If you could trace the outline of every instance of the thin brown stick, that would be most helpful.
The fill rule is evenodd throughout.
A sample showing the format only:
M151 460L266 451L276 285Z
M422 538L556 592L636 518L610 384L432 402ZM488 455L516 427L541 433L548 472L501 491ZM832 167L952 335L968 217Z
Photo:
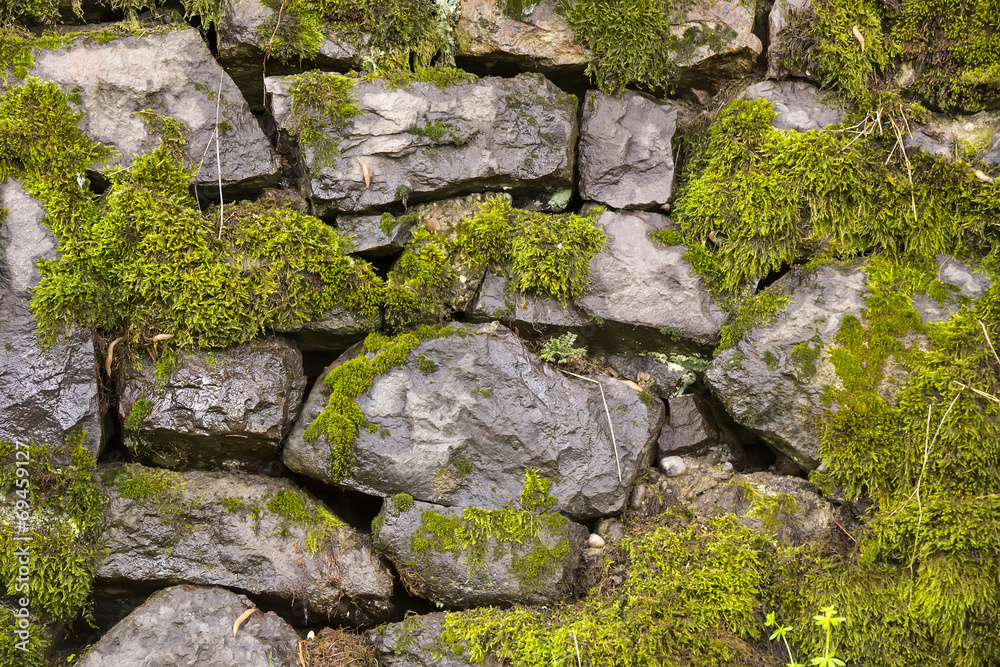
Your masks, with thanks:
M836 518L828 511L824 508L822 508L829 518L847 535L849 539L856 543L856 540Z
M983 331L984 335L996 361L1000 365L1000 357L997 353L991 341L990 337L986 328L984 324L981 320L977 320L979 324Z

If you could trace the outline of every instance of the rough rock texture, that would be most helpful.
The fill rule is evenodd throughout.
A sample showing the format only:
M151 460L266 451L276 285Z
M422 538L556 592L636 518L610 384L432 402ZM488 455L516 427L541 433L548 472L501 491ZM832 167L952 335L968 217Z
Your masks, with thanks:
M174 372L165 380L158 379L155 366L145 359L139 369L124 363L119 388L119 415L125 426L126 436L137 453L160 465L185 468L216 468L226 462L258 467L276 457L282 440L298 415L306 382L303 372L301 354L294 343L276 337L215 351L180 352Z
M820 430L814 419L826 411L821 395L826 384L837 384L838 380L825 350L832 344L844 316L851 314L859 317L865 306L864 297L866 278L859 264L834 264L824 265L811 274L796 268L776 282L770 289L790 295L788 306L768 325L759 327L743 337L735 346L720 352L706 372L706 381L738 423L755 431L773 447L807 469L818 467ZM805 345L811 350L822 350L813 367L793 361L793 347Z
M218 118L223 122L220 144L222 185L228 196L251 193L277 180L278 164L274 151L232 80L222 71L198 32L194 28L171 30L162 34L151 33L138 37L124 37L101 44L81 37L61 48L36 50L31 74L79 92L84 115L80 126L88 135L117 149L122 155L111 160L108 165L129 165L135 156L152 150L160 144L159 136L146 122L156 118L140 112L150 109L183 122L185 158L192 164L201 166L194 180L210 197L218 179L214 136L220 79L222 92Z
M67 437L82 430L84 447L98 455L105 440L100 410L98 365L91 335L85 329L74 328L61 335L53 347L42 350L36 336L37 324L29 309L31 291L40 281L36 260L56 258L56 239L42 221L46 214L40 203L26 193L18 181L10 178L0 186L0 210L6 210L6 216L0 220L0 314L0 439L43 446L53 452L65 449ZM68 457L57 455L55 462L68 463Z
M985 111L973 115L954 117L938 113L932 114L930 122L913 130L905 139L906 147L921 149L930 154L951 160L956 158L967 159L969 153L982 156L987 164L1000 164L1000 111Z
M396 509L391 501L386 501L374 542L376 548L394 563L407 589L420 596L456 608L490 605L526 604L551 604L563 599L570 590L581 547L589 534L588 530L558 514L542 514L531 517L535 533L520 540L501 540L494 533L476 546L479 551L457 549L453 544L454 531L444 535L436 534L434 529L442 520L456 522L463 519L463 509L416 502L404 511ZM470 512L479 513L475 507Z
M440 639L447 612L438 612L419 616L409 616L404 622L387 624L369 632L367 636L375 647L379 664L385 667L471 667L475 664L485 667L498 667L502 664L487 655L482 662L472 663L466 652L456 656Z
M747 100L766 99L773 104L774 111L778 114L772 122L773 127L782 130L792 130L803 132L810 130L817 130L842 121L844 117L842 111L836 106L822 101L820 89L814 85L800 81L764 81L747 88L742 97Z
M380 427L377 433L359 429L351 472L340 484L363 492L386 496L403 491L418 499L451 506L502 507L521 493L527 468L536 468L541 476L554 481L549 492L559 500L553 509L580 520L620 512L637 469L648 463L665 412L661 404L648 406L640 400L638 391L617 380L597 378L603 388L613 424L622 474L619 482L614 449L598 385L565 375L537 359L511 332L497 324L469 329L469 335L452 335L420 342L403 365L375 378L370 390L357 399L366 419ZM302 434L327 403L328 391L321 380L315 385L285 446L282 459L289 469L329 482L330 446L323 435L308 443ZM418 369L420 355L436 364L436 369L426 374Z
M677 109L649 95L628 91L620 95L610 95L593 90L587 92L581 125L579 153L580 195L586 200L599 202L614 208L646 208L666 204L672 197L674 174L672 139L676 129Z
M342 215L337 217L336 224L337 228L352 239L356 254L366 257L379 257L400 252L411 239L415 227L414 223L407 218L400 219L386 232L382 225L382 217L379 213L374 215Z
M371 320L361 317L349 310L336 306L322 317L314 320L284 326L277 329L276 333L285 334L294 340L301 351L339 352L365 337L368 333L380 329L382 323L380 314Z
M94 644L77 664L81 667L166 667L196 665L200 667L230 667L237 665L252 667L298 667L296 653L298 638L294 630L274 612L256 612L244 621L234 638L232 630L233 624L245 611L255 607L246 597L221 588L180 585L158 592Z
M829 359L829 351L844 316L851 314L860 317L865 305L864 296L866 279L859 262L824 265L811 274L795 268L770 288L790 296L788 306L770 324L759 327L743 337L735 346L719 353L705 374L707 382L737 423L756 432L771 446L807 470L818 466L821 427L816 421L827 409L821 399L825 385L842 386ZM960 288L951 302L941 306L931 299L917 298L913 304L927 321L944 319L956 308L958 297L978 298L989 286L989 280L952 258L938 256L941 281L955 284ZM887 393L893 390L891 382L883 388Z
M832 517L849 526L846 513L825 498L815 485L801 478L778 475L767 472L757 472L744 475L720 471L718 466L709 467L692 458L686 458L686 473L665 482L674 488L674 496L686 501L690 509L700 516L708 517L734 513L741 522L756 530L763 530L788 543L799 544L812 541L823 542L830 538L843 536Z
M782 32L787 27L792 14L810 10L813 6L813 0L775 0L769 16L768 26L769 32L768 63L767 77L772 79L787 75L796 76L803 76L807 73L798 71L790 72L778 66L783 46Z
M572 30L556 11L557 2L553 0L523 3L519 6L524 10L514 17L506 0L462 0L454 33L457 57L474 57L477 62L503 62L548 73L570 70L582 71L591 56L588 50L575 42Z
M576 304L565 307L556 300L508 293L505 279L490 275L486 279L476 301L468 310L472 319L501 318L527 330L535 325L546 325L574 331L592 345L590 350L617 353L647 350L678 349L701 351L716 345L721 331L723 314L710 295L702 279L694 274L684 257L685 246L664 246L648 236L668 224L666 216L645 212L608 212L598 216L597 223L612 237L607 246L591 260L591 284Z
M759 39L753 32L755 7L753 3L745 3L738 0L717 0L712 2L692 3L684 8L682 21L671 27L671 33L676 37L681 37L687 46L674 59L673 64L680 69L682 83L699 87L717 87L727 80L749 73L763 48Z
M663 457L685 453L695 453L713 446L719 442L719 432L709 406L699 397L691 395L668 398L668 419L661 431L658 441L659 456Z
M250 106L255 109L264 107L263 66L265 49L277 18L280 3L270 6L258 0L232 0L217 28L217 38L219 57L225 69L243 93ZM356 46L347 38L324 26L324 39L311 63L315 67L334 70L357 69L361 64L363 45L367 40L363 36ZM272 75L288 73L293 70L282 65L282 53L273 53L267 63L267 72ZM299 62L296 56L289 64L295 65ZM293 20L286 16L281 17L283 21Z
M306 492L298 489L288 480L243 475L194 471L168 474L166 488L147 497L131 498L122 479L148 479L156 470L129 465L114 479L112 469L103 469L104 487L108 497L102 541L107 555L97 571L98 586L121 587L128 583L169 585L183 582L238 588L271 604L304 606L307 612L357 624L383 619L389 613L393 576L374 553L368 538L339 521ZM296 507L308 518L293 521Z
M416 201L490 189L510 188L512 193L556 192L572 186L576 133L576 101L540 75L523 74L511 79L487 78L467 83L456 83L443 90L431 83L419 82L391 90L379 82L358 83L353 92L362 113L347 120L339 147L341 156L332 160L332 167L319 164L312 146L300 146L299 156L308 172L303 185L321 216L335 211L358 211L405 200ZM286 78L269 76L264 83L271 96L274 117L281 128L287 127L291 105ZM368 166L371 183L367 188L358 157Z

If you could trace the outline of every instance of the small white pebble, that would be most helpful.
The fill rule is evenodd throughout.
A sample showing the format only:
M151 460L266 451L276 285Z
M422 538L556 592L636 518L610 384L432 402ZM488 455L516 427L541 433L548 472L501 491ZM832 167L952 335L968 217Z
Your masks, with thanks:
M605 545L605 540L600 536L596 534L591 534L588 540L588 546L595 548L603 548Z
M684 474L686 471L686 465L680 456L670 456L663 458L660 462L660 466L664 473L668 477L675 477Z
M722 468L722 472L732 472L734 469L734 465L730 462L728 461L723 464Z

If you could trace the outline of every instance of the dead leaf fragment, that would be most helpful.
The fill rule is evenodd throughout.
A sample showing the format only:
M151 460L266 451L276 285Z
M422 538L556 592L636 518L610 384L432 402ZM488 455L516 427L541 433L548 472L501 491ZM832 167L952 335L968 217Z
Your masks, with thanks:
M370 173L368 168L366 164L361 157L356 157L356 158L362 169L365 183L367 190L370 186L371 182Z
M865 40L859 29L857 25L853 25L852 30L853 34L857 40L860 44L862 53L864 52L865 48Z
M973 169L973 174L980 180L990 184L994 183L994 179L982 171L978 169Z
M236 637L239 628L243 622L253 614L257 610L253 608L248 609L242 614L237 618L233 625L233 636Z
M110 376L111 374L111 368L113 360L113 351L116 344L123 340L123 337L120 337L113 340L110 344L108 348L105 363L105 370L107 375Z

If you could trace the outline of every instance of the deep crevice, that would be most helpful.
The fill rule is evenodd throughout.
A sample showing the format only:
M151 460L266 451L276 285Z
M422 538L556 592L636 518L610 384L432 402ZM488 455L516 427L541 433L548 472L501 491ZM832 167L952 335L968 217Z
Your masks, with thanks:
M756 288L756 292L761 292L772 285L789 272L792 267L787 263L782 263L782 266L778 269L770 272L758 281Z

